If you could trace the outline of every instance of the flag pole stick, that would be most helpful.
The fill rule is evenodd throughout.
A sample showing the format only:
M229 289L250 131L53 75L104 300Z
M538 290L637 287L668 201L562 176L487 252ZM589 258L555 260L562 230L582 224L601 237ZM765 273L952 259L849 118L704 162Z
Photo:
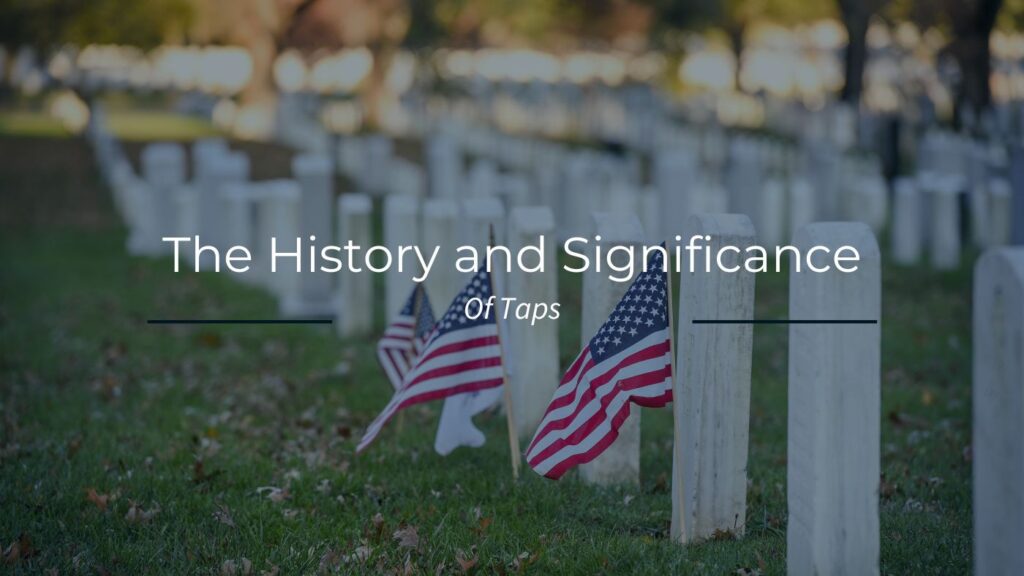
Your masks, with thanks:
M673 395L673 404L682 401L678 394L682 386L677 386L677 368L674 293L672 286L674 276L669 259L665 258L666 276L669 338L670 342L670 360ZM687 541L686 514L686 504L685 475L679 449L675 442L681 437L681 424L680 419L676 417L676 408L674 404L673 409L674 436L673 443L675 473L679 477L678 488L680 535L680 540L683 544Z
M416 328L418 327L423 298L421 290L421 285L414 285L413 308L413 345L415 351L415 342L418 337L416 333ZM395 433L396 440L400 435L404 427L404 411L400 411L396 414Z
M497 316L497 303L494 310L496 333L500 351L505 405L512 470L514 479L518 479L521 459L518 435L515 427L512 396L507 372L505 350L501 333L501 318ZM488 266L488 275L496 302L500 302L497 293L497 288L492 272ZM493 223L489 228L489 238L488 247L493 246L495 242Z

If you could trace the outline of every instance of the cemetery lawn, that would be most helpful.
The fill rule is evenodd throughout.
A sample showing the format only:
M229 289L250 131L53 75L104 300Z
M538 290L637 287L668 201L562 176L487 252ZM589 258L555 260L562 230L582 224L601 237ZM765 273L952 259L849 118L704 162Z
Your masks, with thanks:
M0 137L0 535L8 569L14 573L107 574L242 574L251 562L252 574L374 573L782 574L785 570L787 329L776 326L756 326L746 536L736 541L730 533L685 549L669 542L671 417L667 410L644 413L641 486L603 490L582 485L573 477L551 483L526 470L518 482L511 481L503 416L479 418L489 438L486 447L441 458L431 450L438 405L409 410L400 429L393 424L363 457L352 455L356 438L387 400L390 390L373 357L373 339L339 341L329 327L301 326L174 327L146 325L147 317L274 318L276 306L270 296L217 275L174 274L169 260L132 259L124 252L125 234L82 139ZM886 266L883 276L881 574L971 572L970 456L970 270L944 274ZM564 365L578 352L579 276L562 275L561 353ZM757 316L784 317L788 306L786 277L764 274L757 279Z

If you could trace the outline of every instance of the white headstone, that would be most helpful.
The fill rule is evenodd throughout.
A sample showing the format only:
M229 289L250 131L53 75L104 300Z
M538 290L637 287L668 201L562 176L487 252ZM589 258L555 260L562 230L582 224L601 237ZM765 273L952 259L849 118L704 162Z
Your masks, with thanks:
M791 324L789 330L789 385L787 470L788 484L787 569L789 574L878 575L879 571L880 393L880 326L876 324ZM813 246L825 246L834 252L845 245L859 251L860 258L856 272L844 273L832 266L826 273L811 272L804 264L798 273L791 266L789 316L795 320L879 320L881 311L880 257L874 236L866 225L857 223L822 223L809 225L797 233L793 244L805 255Z
M151 241L155 244L157 253L169 253L172 249L171 244L160 242L162 237L172 235L178 227L174 218L176 201L175 197L186 181L186 165L185 152L180 144L165 142L147 145L141 153L142 177L147 181L153 194L152 207L155 211L153 237Z
M359 272L345 270L339 275L338 292L335 302L335 324L338 335L344 337L367 333L373 328L374 296L374 274L364 268ZM339 197L337 201L338 225L338 243L343 246L350 241L365 251L373 244L372 229L372 200L368 194L350 193Z
M709 538L719 531L741 536L745 531L748 439L753 326L748 324L693 324L698 319L745 320L754 318L755 274L745 271L726 273L713 266L710 272L699 266L694 272L684 268L681 279L672 278L679 292L677 314L677 375L673 395L675 434L673 454L672 514L672 538L678 541L684 539L683 522L685 510L685 541ZM709 214L692 216L684 226L684 241L695 235L712 237L709 251L727 245L743 249L756 243L754 227L746 215ZM735 266L738 255L723 258L723 265Z
M198 232L203 243L223 249L222 224L224 217L224 207L221 195L222 188L227 184L242 182L248 180L250 167L248 157L242 152L225 152L221 151L205 156L196 167L197 215ZM199 263L202 269L211 269L211 261L204 261Z
M984 253L975 267L973 317L973 418L973 466L974 566L976 574L1024 574L1024 429L1024 248L992 248Z
M512 365L509 375L511 385L516 427L520 437L527 438L536 432L560 379L558 328L558 321L546 319L535 320L531 319L515 319L509 322L508 356ZM509 246L515 255L525 246L539 246L542 237L544 242L545 269L541 272L525 273L516 265L508 279L508 295L518 298L517 302L541 303L549 305L558 301L556 251L554 232L554 216L549 207L522 207L511 210L509 226ZM535 256L531 253L523 263L526 267L536 266Z
M990 246L1000 246L1009 244L1012 230L1012 195L1009 183L1003 178L994 178L989 181L987 189L989 202L988 209L990 217L988 239Z
M300 226L298 235L302 237L304 247L321 246L334 241L333 218L335 207L333 184L333 170L329 157L320 154L308 153L296 156L292 163L292 171L301 191ZM286 314L303 316L328 315L333 312L333 275L309 269L308 260L303 253L306 263L303 267L300 278L300 288L296 299L283 302Z
M777 178L770 178L765 181L760 191L760 208L752 215L757 224L757 232L760 244L770 249L786 243L785 214L786 193L784 181Z
M795 233L804 226L815 221L817 207L815 194L812 185L806 178L798 176L791 181L789 188L789 238L792 238Z
M416 196L408 195L393 195L387 197L384 203L383 228L384 244L394 253L401 246L414 246L420 243L419 209L420 203ZM406 269L399 271L397 266L392 266L386 273L386 316L388 321L402 309L413 288L415 275L413 270ZM439 297L431 294L432 301Z
M918 263L921 255L923 235L921 227L922 211L920 205L920 193L914 179L908 178L897 178L894 184L893 215L893 225L891 231L893 258L895 262L905 265L914 265Z
M272 243L275 239L278 252L293 252L296 248L296 239L299 234L301 193L298 183L293 180L276 180L263 183L263 191L258 198L256 208L256 232L253 259L256 274L278 298L281 313L286 315L291 311L285 310L284 303L296 298L300 287L299 276L295 271L294 260L281 260L272 269Z
M960 264L961 241L960 226L960 203L961 179L954 176L941 176L931 180L935 185L930 191L931 222L929 228L929 234L931 263L934 268L940 270L950 270L958 268Z
M438 248L437 263L424 283L432 304L437 307L436 313L442 313L461 288L463 284L462 277L455 268L456 258L456 250L460 245L459 224L459 205L451 198L430 198L423 203L422 240L421 250L428 253Z
M588 483L601 485L624 484L637 484L639 480L640 432L640 410L631 408L631 414L619 429L619 437L597 458L579 466L581 478ZM582 346L586 345L605 321L628 290L630 282L612 282L604 272L598 272L592 267L583 273L583 293L581 327ZM636 249L644 243L644 231L636 215L593 213L593 231L603 239L596 243L605 251L616 245L632 246Z
M434 135L428 139L426 149L426 161L429 180L429 188L430 196L437 197L459 198L462 175L462 157L454 138L445 131Z

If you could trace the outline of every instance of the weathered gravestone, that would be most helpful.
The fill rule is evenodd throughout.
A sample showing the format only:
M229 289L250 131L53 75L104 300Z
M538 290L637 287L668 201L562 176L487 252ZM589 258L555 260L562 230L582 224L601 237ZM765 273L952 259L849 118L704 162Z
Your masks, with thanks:
M531 318L509 321L509 357L514 366L510 373L515 422L519 437L528 438L536 432L560 379L559 366L558 321L549 319L535 320ZM509 226L509 246L514 255L526 246L539 246L542 236L544 241L543 256L546 265L544 271L524 272L523 268L531 270L538 265L535 253L526 254L520 265L514 266L508 280L508 295L517 298L517 302L541 303L550 304L558 301L556 254L554 232L554 215L549 207L522 207L511 210Z
M931 210L931 221L928 228L929 233L931 264L936 270L952 270L959 267L961 251L960 204L960 193L962 189L962 178L955 176L940 176L929 180L933 185L929 191L929 203Z
M922 211L920 205L920 194L914 180L910 178L897 178L894 183L893 216L893 226L891 231L893 259L896 263L906 265L915 265L919 262L921 254L923 233L921 227Z
M880 392L880 326L876 324L790 324L787 465L787 572L793 575L867 575L879 573ZM794 245L805 255L813 246L825 246L834 252L843 246L856 248L860 255L857 270L846 274L833 267L821 273L790 267L790 319L803 321L880 320L881 307L880 256L875 238L867 226L859 223L820 223L807 226L796 234Z
M414 246L419 244L420 240L419 212L420 206L419 198L412 195L390 195L384 201L383 230L384 243L394 254L400 246ZM414 286L415 271L407 268L399 271L397 266L392 266L386 273L386 314L388 321L401 310ZM431 294L432 301L437 300L440 295Z
M224 217L224 205L221 193L223 187L227 184L247 181L249 177L250 165L247 155L241 152L215 151L197 158L196 173L197 214L195 219L202 243L213 246L222 251L225 247L222 225ZM200 261L199 265L201 269L213 269L212 254L210 261Z
M429 181L429 193L431 197L439 197L458 198L460 194L460 187L462 176L462 155L453 136L446 132L440 132L428 138L426 148L427 170Z
M992 178L989 182L987 189L989 202L988 207L988 212L990 216L987 238L988 246L1002 246L1010 243L1013 223L1012 218L1012 193L1008 182L1002 178Z
M174 217L176 212L175 198L186 179L186 163L185 152L180 144L165 142L147 145L143 150L141 156L142 174L149 186L152 196L153 222L152 237L146 240L147 248L152 247L154 253L169 253L172 248L170 244L161 242L162 237L174 235L177 225Z
M581 478L587 483L603 485L622 484L637 484L639 480L640 430L640 409L631 408L631 415L620 425L618 438L597 458L579 466ZM612 282L604 272L598 272L592 267L583 273L583 291L581 329L582 346L586 345L610 315L629 287L630 282ZM638 218L634 215L593 213L593 232L602 238L597 243L605 253L614 246L631 246L636 255L644 242L644 232Z
M336 329L339 336L346 337L367 333L373 328L374 294L373 286L374 274L364 267L360 272L346 271L339 275L338 289L334 304ZM338 243L343 246L351 242L366 249L373 244L372 225L372 201L369 195L357 193L351 193L340 196L337 201L338 233Z
M300 187L301 194L298 236L303 237L303 247L328 244L334 240L333 218L335 207L333 184L333 169L328 156L312 153L297 155L292 161L292 171ZM305 263L299 273L300 288L293 298L283 302L285 314L305 316L332 314L333 275L312 269ZM294 266L294 259L287 259L288 266ZM308 256L305 252L300 256L305 262ZM295 242L287 242L290 247Z
M989 249L979 260L975 268L973 314L973 465L974 565L976 574L1024 575L1024 247Z
M739 537L744 534L746 513L747 463L751 374L752 324L693 324L694 319L745 320L754 318L755 274L742 270L727 274L714 265L709 271L699 265L695 272L685 268L682 275L672 277L678 287L677 364L672 406L675 424L672 493L672 539L683 542L712 537L717 532L729 532ZM709 235L713 239L707 249L716 251L723 246L735 246L742 250L756 243L754 228L746 215L709 214L692 216L684 225L684 238ZM738 254L723 258L723 266L737 266Z
M1015 245L1024 245L1024 144L1010 144L1009 149L1010 160L1009 165L1009 179L1012 190L1012 222L1011 243ZM1024 113L1020 116L1024 119Z
M272 257L272 247L276 243L277 252L294 251L299 229L301 190L297 182L283 179L264 183L262 192L257 199L256 210L256 244L253 256L255 271L260 279L278 298L280 311L284 314L289 313L285 310L284 302L295 298L299 288L299 276L295 272L294 262L286 260L275 263Z
M422 249L426 252L431 252L436 248L438 252L436 264L424 282L428 294L433 304L440 307L435 313L441 313L463 285L461 277L455 267L456 251L459 246L459 208L457 203L449 198L430 198L423 203L422 240Z

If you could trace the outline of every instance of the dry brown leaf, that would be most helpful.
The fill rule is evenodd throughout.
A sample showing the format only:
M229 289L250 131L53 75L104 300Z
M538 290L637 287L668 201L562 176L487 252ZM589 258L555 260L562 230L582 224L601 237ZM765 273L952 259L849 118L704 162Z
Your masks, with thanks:
M125 516L125 520L130 523L145 523L151 520L160 510L159 505L147 511L140 507L135 502L131 502L130 507Z
M233 528L237 526L234 521L229 508L224 505L218 505L217 509L213 513L213 517L219 522Z
M86 489L86 499L91 502L102 512L106 511L109 503L110 498L110 494L100 494L92 487Z
M22 533L17 540L15 540L3 550L3 559L6 564L12 564L24 559L26 559L34 555L36 551L32 545L30 537L26 534Z
M412 525L408 525L395 531L393 535L395 540L397 540L400 547L414 549L418 547L420 539L416 528Z
M251 576L253 573L253 563L248 559L243 557L238 560L226 560L222 563L220 572L222 576Z
M458 551L456 557L456 561L458 564L461 572L466 573L476 567L479 561L479 557L475 554L470 557L466 557L462 551Z

